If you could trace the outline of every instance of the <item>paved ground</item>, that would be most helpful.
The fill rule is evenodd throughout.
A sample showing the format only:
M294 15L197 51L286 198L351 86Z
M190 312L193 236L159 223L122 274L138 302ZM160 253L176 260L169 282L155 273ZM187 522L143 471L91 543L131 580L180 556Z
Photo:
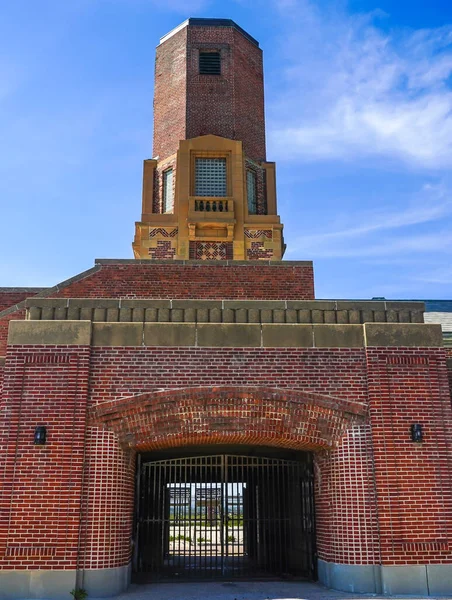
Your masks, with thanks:
M373 599L384 598L388 600L389 596L379 596L371 594L354 594L329 590L318 584L301 582L236 582L232 583L222 582L200 582L198 583L169 583L142 585L132 585L128 592L115 597L115 600L346 600ZM401 598L426 598L421 596L397 596ZM90 596L88 600L96 600ZM428 600L434 600L430 596Z

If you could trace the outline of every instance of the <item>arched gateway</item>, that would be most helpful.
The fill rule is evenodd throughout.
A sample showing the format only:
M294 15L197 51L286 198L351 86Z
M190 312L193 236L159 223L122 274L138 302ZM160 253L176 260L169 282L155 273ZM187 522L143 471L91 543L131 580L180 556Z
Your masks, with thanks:
M144 161L142 213L135 227L134 260L98 260L93 268L21 302L25 292L6 293L14 304L0 314L0 599L67 597L72 588L85 588L92 597L119 593L128 588L132 568L137 577L184 579L193 575L218 577L294 575L318 579L329 587L358 592L444 595L452 593L452 416L446 357L440 326L423 324L423 302L315 300L312 262L283 261L285 246L277 210L275 165L266 159L262 53L257 41L230 19L190 19L162 39L157 49L155 90L154 157Z
M201 446L219 444L263 446L295 450L318 451L336 448L346 429L363 420L366 413L365 404L313 393L280 388L219 386L157 391L98 404L90 410L89 418L92 424L103 425L115 433L123 446L142 452L180 447Z
M258 387L220 386L158 391L102 403L92 408L89 417L91 425L100 425L113 431L122 446L139 454L137 462L133 568L136 581L153 581L165 578L220 578L278 576L299 576L315 579L317 569L316 554L314 492L314 453L337 448L347 429L364 421L365 409L364 404L301 391Z

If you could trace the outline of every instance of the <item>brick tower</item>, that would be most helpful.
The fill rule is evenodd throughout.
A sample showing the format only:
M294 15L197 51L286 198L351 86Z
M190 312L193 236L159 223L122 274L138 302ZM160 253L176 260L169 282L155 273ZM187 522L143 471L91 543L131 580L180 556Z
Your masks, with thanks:
M156 54L154 113L154 158L144 162L142 218L137 224L133 247L135 259L280 260L284 252L282 229L276 205L275 164L266 160L262 52L257 41L230 19L195 19L191 18L162 38Z

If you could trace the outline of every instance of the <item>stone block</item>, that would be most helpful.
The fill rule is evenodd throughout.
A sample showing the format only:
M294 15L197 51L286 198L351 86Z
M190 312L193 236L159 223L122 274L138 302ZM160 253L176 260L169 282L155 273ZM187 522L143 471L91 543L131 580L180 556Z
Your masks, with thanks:
M310 300L287 300L287 308L291 309L304 310L317 310L321 311L328 310L336 310L336 301Z
M347 324L343 325L335 324L313 325L314 345L315 347L354 348L364 346L364 333L362 325L351 325Z
M170 322L170 309L166 308L159 308L158 311L158 321L161 322Z
M41 318L41 308L35 306L31 306L28 310L28 319L33 320L40 320Z
M54 318L54 307L52 306L43 306L41 312L41 319L44 320L53 320Z
M156 308L149 308L145 309L145 321L148 322L156 322L158 319L158 309Z
M209 321L213 323L218 323L222 322L222 312L220 308L214 308L209 310Z
M178 308L174 308L170 310L171 322L178 323L183 322L184 320L184 312L182 309Z
M364 325L365 337L366 346L373 347L441 347L443 343L441 325L429 324L397 323L369 323Z
M148 299L125 299L120 301L121 305L121 308L131 308L133 309L140 308L144 309L149 308L171 308L171 300L158 300L150 298Z
M273 322L282 324L285 323L285 310L280 309L276 309L274 310L273 311Z
M114 321L125 322L132 322L132 308L124 307L119 308L119 319L118 316L118 311L116 311L116 318L112 318L114 315L114 309L107 310L107 320L110 322Z
M164 347L173 346L196 346L196 325L193 323L146 323L144 326L144 344L147 346L160 346Z
M104 308L98 307L100 308L94 308L93 315L93 321L96 322L104 322L107 320L106 317L106 309Z
M91 322L81 321L16 321L12 320L9 325L8 345L90 345L91 339Z
M207 309L222 308L222 300L191 300L189 299L185 300L181 299L181 300L176 299L172 301L172 308L176 308L185 310L190 309Z
M302 347L304 348L313 346L313 330L312 325L288 324L262 324L262 339L264 347Z
M67 310L67 320L80 320L80 308L75 306L69 306Z
M106 322L104 323L93 323L93 335L92 346L115 346L119 347L136 346L142 346L143 342L143 323L118 323L120 322L110 323Z
M261 322L264 323L272 323L273 321L273 311L270 309L263 309L260 311L261 315Z
M245 309L249 310L250 308L265 309L269 309L273 310L278 309L284 309L286 304L284 300L224 300L224 308L239 309Z
M250 308L248 311L248 322L253 323L260 323L260 312L258 309L254 308Z
M261 347L261 328L260 324L237 324L233 323L213 324L198 324L198 346L223 347Z
M452 564L431 564L433 565L426 565L428 582L429 592L430 596L452 596Z
M382 592L387 595L409 594L427 596L428 592L427 576L426 565L406 565L402 566L381 566Z
M85 307L83 306L79 308L80 312L80 320L88 320L92 321L93 315L93 308L91 307Z

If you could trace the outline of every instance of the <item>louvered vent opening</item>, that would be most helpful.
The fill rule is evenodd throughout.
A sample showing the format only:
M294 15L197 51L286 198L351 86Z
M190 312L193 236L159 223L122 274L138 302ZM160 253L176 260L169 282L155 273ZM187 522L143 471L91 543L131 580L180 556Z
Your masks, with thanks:
M199 57L199 70L200 74L209 75L221 75L221 67L220 52L200 52Z

